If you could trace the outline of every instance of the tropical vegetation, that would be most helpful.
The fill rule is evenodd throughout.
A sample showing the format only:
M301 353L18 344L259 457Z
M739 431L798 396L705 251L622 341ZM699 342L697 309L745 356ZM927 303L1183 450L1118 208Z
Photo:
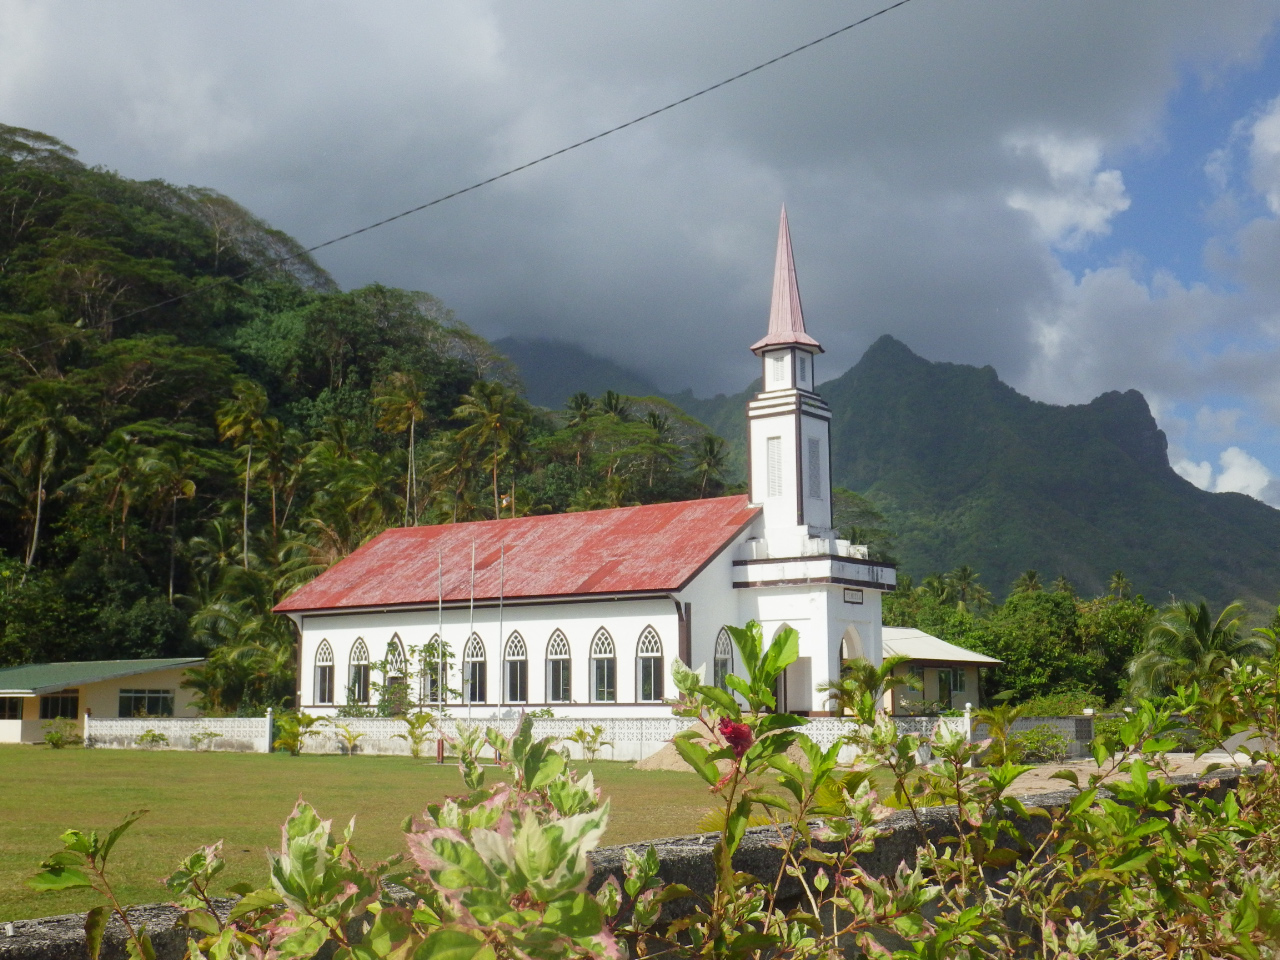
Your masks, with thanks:
M288 621L270 613L277 600L388 527L514 516L719 495L725 491L722 443L665 400L577 395L562 413L531 407L508 363L429 294L374 285L344 292L294 241L213 190L131 180L78 162L71 147L36 131L0 126L0 663L206 654L209 663L191 679L206 713L252 712L289 703L294 686L294 634Z

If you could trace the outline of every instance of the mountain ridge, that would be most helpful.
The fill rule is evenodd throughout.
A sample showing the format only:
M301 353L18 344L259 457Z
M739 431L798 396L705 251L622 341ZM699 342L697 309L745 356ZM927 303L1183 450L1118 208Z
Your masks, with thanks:
M1271 545L1280 542L1280 511L1244 494L1208 493L1178 475L1168 462L1168 442L1139 390L1107 391L1083 404L1060 406L1028 398L1001 380L994 368L927 360L888 334L873 343L855 365L818 388L832 409L832 482L866 495L884 512L896 534L903 572L917 578L966 563L976 568L989 588L1001 596L1022 570L1037 569L1045 582L1063 574L1084 592L1105 592L1111 573L1121 568L1137 588L1158 603L1173 596L1206 599L1219 606L1238 598L1257 611L1273 610L1280 581L1280 561ZM690 390L664 396L729 442L728 474L739 480L745 477L745 404L757 387L739 393L699 399Z

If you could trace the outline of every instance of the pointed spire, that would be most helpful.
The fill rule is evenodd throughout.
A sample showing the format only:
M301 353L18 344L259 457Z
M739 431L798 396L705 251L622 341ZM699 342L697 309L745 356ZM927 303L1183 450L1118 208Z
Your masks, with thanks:
M787 214L783 204L781 215L777 245L773 290L768 334L751 347L757 353L768 347L794 344L815 347L820 353L823 348L805 330L797 279L792 251Z

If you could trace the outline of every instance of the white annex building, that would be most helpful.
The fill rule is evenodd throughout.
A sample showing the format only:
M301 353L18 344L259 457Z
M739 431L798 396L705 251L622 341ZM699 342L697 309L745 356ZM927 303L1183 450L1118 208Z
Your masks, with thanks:
M298 703L308 713L324 715L349 702L369 703L377 688L412 682L414 699L435 705L439 686L414 663L423 649L450 651L445 708L455 716L489 718L547 706L567 718L670 716L672 661L705 668L708 683L738 668L724 625L760 621L767 641L785 624L799 631L800 657L783 678L779 707L796 713L822 715L827 707L814 687L839 677L842 659L859 655L879 664L882 652L881 595L897 583L894 566L868 559L866 548L839 539L832 527L829 409L817 392L815 362L822 346L805 331L785 211L780 223L769 332L751 348L763 362L763 389L748 405L749 495L566 514L387 530L277 606L294 620L301 634Z

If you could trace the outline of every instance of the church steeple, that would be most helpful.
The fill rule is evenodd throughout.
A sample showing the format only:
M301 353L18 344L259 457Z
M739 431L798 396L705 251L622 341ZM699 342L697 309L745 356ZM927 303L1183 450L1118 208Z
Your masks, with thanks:
M802 309L792 250L787 214L784 204L781 213L775 261L773 289L768 332L766 336L755 343L751 349L759 355L770 346L801 345L812 348L817 352L823 352L820 344L805 331Z
M813 360L823 347L805 331L785 206L780 221L768 334L751 347L762 360L762 390L748 405L750 501L764 505L766 536L773 543L816 536L832 536L829 424L831 412L817 393Z

